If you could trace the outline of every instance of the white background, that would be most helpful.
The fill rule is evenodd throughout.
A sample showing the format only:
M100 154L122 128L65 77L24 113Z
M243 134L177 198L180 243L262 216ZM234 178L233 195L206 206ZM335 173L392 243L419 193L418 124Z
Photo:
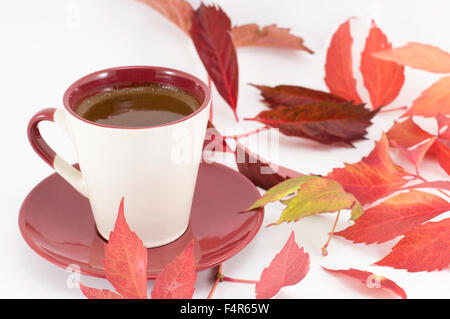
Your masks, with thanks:
M0 191L1 205L0 238L0 298L82 298L80 291L67 285L69 273L39 257L24 242L19 232L17 221L20 206L27 193L52 171L32 150L26 138L27 122L35 112L46 107L60 107L64 90L74 81L84 75L103 68L126 65L156 65L177 68L194 74L206 80L206 73L190 40L174 25L147 6L132 0L32 0L0 1L0 84L2 116L0 130L2 154L0 158ZM319 89L326 89L323 79L325 56L330 39L339 24L351 16L361 17L353 22L355 70L359 70L359 57L370 20L374 18L396 47L414 41L436 45L450 52L448 13L450 9L449 1L403 1L261 0L217 0L235 24L256 23L263 25L276 23L284 27L291 27L294 33L303 37L307 46L314 50L316 54L269 49L239 48L240 86L238 113L241 118L254 116L263 109L258 92L246 83L271 85L294 84ZM335 215L326 214L307 218L298 222L262 229L250 245L224 264L224 275L237 278L256 279L287 240L291 229L295 231L297 241L311 255L311 271L299 285L284 288L277 298L352 298L391 297L389 293L369 289L357 282L333 276L323 271L321 265L337 269L350 267L372 271L396 281L413 298L450 298L450 272L414 273L370 265L385 256L398 239L379 245L355 245L340 238L334 239L329 247L329 256L322 257L320 248L326 240ZM368 140L355 143L356 148L330 147L302 139L281 137L280 155L274 161L304 173L324 174L346 162L357 162L370 151L383 130L387 130L401 112L378 115L369 131ZM405 85L399 97L390 107L407 105L439 76L407 68ZM75 153L67 138L51 124L43 123L44 135L61 155L73 162L77 161ZM257 127L256 123L244 122L234 125L232 113L216 93L214 101L215 123L219 128L238 127L245 131ZM254 298L254 285L223 282L216 290L214 298ZM433 161L426 158L421 167L423 174L430 179L448 179L448 175ZM211 286L212 271L204 271L199 276L194 297L205 298ZM266 209L265 226L279 218L282 205L272 204ZM101 288L111 287L106 280L81 276L82 283ZM358 89L364 100L368 100L367 93L359 80ZM337 229L344 229L348 224L346 218L341 218ZM424 123L431 130L435 129L434 122ZM410 170L410 164L400 161ZM200 1L192 1L195 8Z

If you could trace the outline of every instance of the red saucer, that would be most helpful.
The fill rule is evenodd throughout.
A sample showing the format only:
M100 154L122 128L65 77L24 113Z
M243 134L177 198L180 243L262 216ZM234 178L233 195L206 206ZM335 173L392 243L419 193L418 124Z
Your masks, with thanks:
M160 247L148 249L148 279L155 278L162 268L180 253L194 238L197 270L203 270L218 265L239 252L253 239L262 224L263 210L255 212L241 213L260 197L258 190L246 177L227 167L219 164L200 164L189 227L185 234L174 242ZM55 173L45 179L32 190L25 200L20 210L19 225L22 235L30 247L42 257L61 267L78 270L83 274L99 277L104 277L103 261L105 240L97 233L88 200L81 195L59 176Z

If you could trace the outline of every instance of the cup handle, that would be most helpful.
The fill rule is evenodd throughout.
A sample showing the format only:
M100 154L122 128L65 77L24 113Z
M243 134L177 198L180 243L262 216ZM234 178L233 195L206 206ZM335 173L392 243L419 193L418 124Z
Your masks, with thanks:
M65 118L62 110L54 108L48 108L40 111L35 114L30 121L28 127L28 138L31 145L36 153L59 174L80 193L88 198L88 194L85 182L80 171L72 166L59 156L56 153L46 142L41 135L38 126L41 121L50 121L55 123L66 131Z

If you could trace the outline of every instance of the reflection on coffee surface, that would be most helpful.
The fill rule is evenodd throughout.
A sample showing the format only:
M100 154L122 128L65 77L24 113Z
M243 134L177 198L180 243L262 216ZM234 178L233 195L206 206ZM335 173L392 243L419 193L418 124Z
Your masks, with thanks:
M80 103L76 109L76 113L84 119L101 124L114 126L135 127L143 127L154 126L174 122L187 116L200 107L200 104L196 98L187 92L179 88L165 84L147 83L144 84L140 83L129 87L116 89L112 88L96 95L86 98Z

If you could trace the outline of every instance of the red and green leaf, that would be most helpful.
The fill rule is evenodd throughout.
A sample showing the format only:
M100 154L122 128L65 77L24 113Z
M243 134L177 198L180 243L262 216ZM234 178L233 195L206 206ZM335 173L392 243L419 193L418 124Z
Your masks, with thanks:
M276 295L282 287L294 285L303 280L309 271L310 265L309 254L304 252L304 249L299 247L295 241L295 234L292 232L288 240L282 250L274 258L268 267L263 270L259 282L255 285L256 298L261 299L267 299Z

